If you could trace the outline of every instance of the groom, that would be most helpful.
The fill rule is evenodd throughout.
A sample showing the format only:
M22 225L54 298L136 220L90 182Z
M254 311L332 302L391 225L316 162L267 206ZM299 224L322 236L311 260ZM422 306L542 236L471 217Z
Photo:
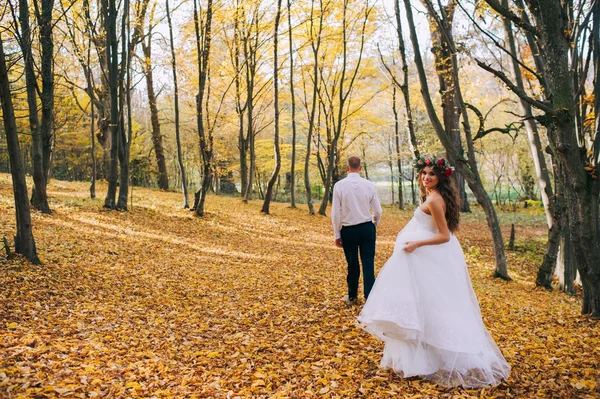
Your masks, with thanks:
M382 209L374 184L367 180L362 178L359 174L362 169L361 159L355 155L348 158L346 169L347 177L337 182L334 187L332 205L331 216L335 237L336 246L343 248L348 266L347 282L348 286L348 295L343 298L346 304L350 305L356 302L358 295L358 287L360 274L359 253L363 271L364 297L367 298L375 281L374 268L374 263L376 236L376 227L381 219Z

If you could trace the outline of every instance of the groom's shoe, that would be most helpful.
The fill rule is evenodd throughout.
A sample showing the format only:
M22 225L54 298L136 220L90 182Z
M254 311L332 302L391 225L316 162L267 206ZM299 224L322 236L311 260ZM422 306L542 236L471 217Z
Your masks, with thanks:
M343 298L344 303L348 306L351 306L357 303L357 298L351 298L347 295L346 294Z

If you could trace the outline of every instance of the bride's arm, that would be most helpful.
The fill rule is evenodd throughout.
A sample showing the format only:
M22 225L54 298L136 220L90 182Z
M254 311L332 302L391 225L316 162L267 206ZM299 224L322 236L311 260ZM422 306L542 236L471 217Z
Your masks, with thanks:
M442 198L437 198L426 203L427 207L438 229L438 234L428 239L424 240L414 241L406 243L404 249L407 252L412 252L419 247L427 245L434 245L446 243L450 240L450 232L445 218L444 201Z

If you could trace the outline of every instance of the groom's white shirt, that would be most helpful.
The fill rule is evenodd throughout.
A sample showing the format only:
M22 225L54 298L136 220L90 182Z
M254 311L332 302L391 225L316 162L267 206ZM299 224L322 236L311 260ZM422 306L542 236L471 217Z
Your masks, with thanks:
M351 226L371 221L377 226L381 218L382 210L375 186L372 182L360 177L359 173L349 173L347 177L337 182L334 187L332 205L331 218L336 240L342 237L340 231L342 226Z

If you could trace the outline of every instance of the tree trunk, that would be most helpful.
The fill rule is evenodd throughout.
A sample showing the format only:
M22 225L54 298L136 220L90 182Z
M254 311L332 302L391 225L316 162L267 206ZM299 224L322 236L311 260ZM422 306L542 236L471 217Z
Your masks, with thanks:
M19 253L26 257L29 261L35 264L40 264L36 249L35 242L32 231L31 219L25 173L22 167L20 150L14 109L11 96L9 79L6 64L2 38L0 35L0 100L2 104L2 110L4 125L10 162L15 204L16 222L15 252Z
M308 210L310 215L314 215L315 213L312 201L312 188L310 182L310 169L311 146L314 129L314 125L317 108L317 100L319 84L319 50L321 45L321 41L323 28L323 5L321 2L321 9L319 15L319 21L315 39L314 34L314 12L315 0L311 0L310 30L310 42L313 55L313 75L312 79L313 83L312 100L309 116L309 122L307 134L307 139L306 152L304 166L304 180Z
M108 184L107 194L105 200L104 207L111 209L116 209L116 197L118 181L119 132L118 97L118 50L116 32L116 23L117 15L116 0L109 0L109 6L105 17L107 37L107 57L109 64L108 73L108 77L110 97L110 124L109 128L111 140L110 143L110 158Z
M144 56L144 74L146 78L147 92L149 106L151 114L152 136L156 160L158 168L158 185L161 190L168 190L169 186L168 177L160 124L156 96L153 85L154 81L153 77L152 60L152 25L154 22L154 6L149 17L148 36L146 40L142 40L141 44Z
M265 197L261 211L262 213L269 214L269 208L273 193L273 189L278 178L281 167L281 157L279 139L280 134L279 129L280 110L279 109L279 87L278 74L279 70L278 59L278 32L280 21L282 0L277 0L277 8L274 25L273 48L273 91L274 121L274 150L275 166L271 177L268 182Z
M96 188L97 166L97 161L95 151L94 121L94 104L91 100L91 110L90 131L91 149L92 167L92 171L90 189L90 198L95 199L96 197Z
M393 103L392 108L394 116L394 131L396 158L398 170L398 193L399 209L403 211L404 207L403 182L404 180L402 172L402 165L400 145L399 128L399 117L396 105L396 92L397 94L396 86L393 86ZM396 0L395 5L397 9L398 4ZM405 105L406 103L406 96L405 98ZM409 123L412 125L412 122Z
M536 285L548 289L552 289L552 280L556 268L565 268L561 263L564 258L559 257L559 251L562 243L561 239L563 230L567 227L563 220L565 216L565 201L563 191L566 183L564 182L565 176L557 165L555 171L557 184L552 200L552 210L553 222L548 231L547 249L537 274Z
M96 197L96 188L97 166L97 162L95 150L95 133L94 129L95 119L95 103L93 95L92 88L90 87L88 88L89 92L91 112L90 127L91 152L92 164L92 172L90 188L90 197L94 200ZM90 39L87 51L87 64L90 65L91 57L91 39ZM90 82L88 78L88 86Z
M41 61L41 74L42 80L41 105L42 115L41 132L43 143L43 158L45 185L50 180L51 155L53 147L54 96L54 61L53 52L54 48L53 37L53 25L52 16L54 8L54 0L41 0L41 21L39 21L40 29L40 42L42 50Z
M189 204L187 182L186 174L182 154L180 136L180 126L179 103L179 98L177 74L177 68L175 51L173 34L172 21L169 9L169 0L165 0L167 17L169 29L170 46L172 61L172 69L174 88L174 101L175 123L175 131L177 151L177 159L180 172L183 197L183 208L188 210Z
M242 69L240 62L241 53L240 48L240 4L236 0L236 8L234 18L234 34L232 46L233 65L235 72L234 82L235 84L235 108L238 119L238 146L240 165L240 176L241 186L240 194L243 200L246 194L248 183L248 152L249 140L244 133L244 126L245 114L247 105L242 105L241 81L240 76ZM244 68L248 66L246 64Z
M203 30L201 35L200 29L197 0L194 0L194 18L196 34L198 65L199 89L196 97L197 123L199 138L203 169L203 174L198 203L195 208L195 216L204 216L204 207L205 199L211 184L211 178L213 151L213 142L212 133L206 127L204 121L204 114L203 110L205 93L209 70L209 61L211 44L213 7L213 0L208 0L206 10L206 16L202 26Z
M406 55L406 48L402 30L402 20L400 11L399 0L395 0L394 5L396 21L396 31L398 39L399 51L401 56L403 79L399 87L403 95L404 103L405 107L406 129L410 145L410 150L416 160L420 155L417 144L413 121L409 87L408 72L408 67Z
M296 178L295 174L296 162L296 139L297 135L296 126L296 108L294 84L294 68L293 45L293 32L291 18L291 1L287 0L288 24L289 47L290 67L290 85L291 107L292 138L292 145L291 166L290 173L291 177L290 182L290 208L296 208L295 198L296 190Z
M573 254L570 236L568 229L563 229L560 244L559 257L561 261L556 263L560 266L557 267L558 285L560 290L570 295L575 295L574 283L577 271L575 263L573 258Z
M31 202L36 209L47 214L51 213L47 199L46 180L46 175L44 169L44 160L43 139L40 127L38 113L37 96L36 92L37 82L35 74L32 50L32 38L29 17L28 1L24 0L19 0L19 16L21 27L21 45L24 58L25 73L29 114L29 121L32 138L32 145L31 149L34 185L33 185Z
M130 68L133 48L129 32L131 32L129 18L129 0L124 0L124 11L122 16L121 35L122 52L121 61L121 67L119 79L119 109L120 124L119 131L120 139L119 150L120 178L119 193L117 203L117 209L122 210L127 210L130 175L130 150L132 131L131 106L131 89ZM125 132L125 106L127 106L128 124L127 122L128 138Z
M246 203L252 198L257 171L256 166L256 155L255 140L257 133L255 130L254 117L255 84L258 67L259 37L259 13L257 8L253 14L251 22L252 26L248 27L247 32L243 39L243 48L245 63L246 94L247 128L247 140L250 162L248 172L248 178L246 190L244 194L243 202Z

